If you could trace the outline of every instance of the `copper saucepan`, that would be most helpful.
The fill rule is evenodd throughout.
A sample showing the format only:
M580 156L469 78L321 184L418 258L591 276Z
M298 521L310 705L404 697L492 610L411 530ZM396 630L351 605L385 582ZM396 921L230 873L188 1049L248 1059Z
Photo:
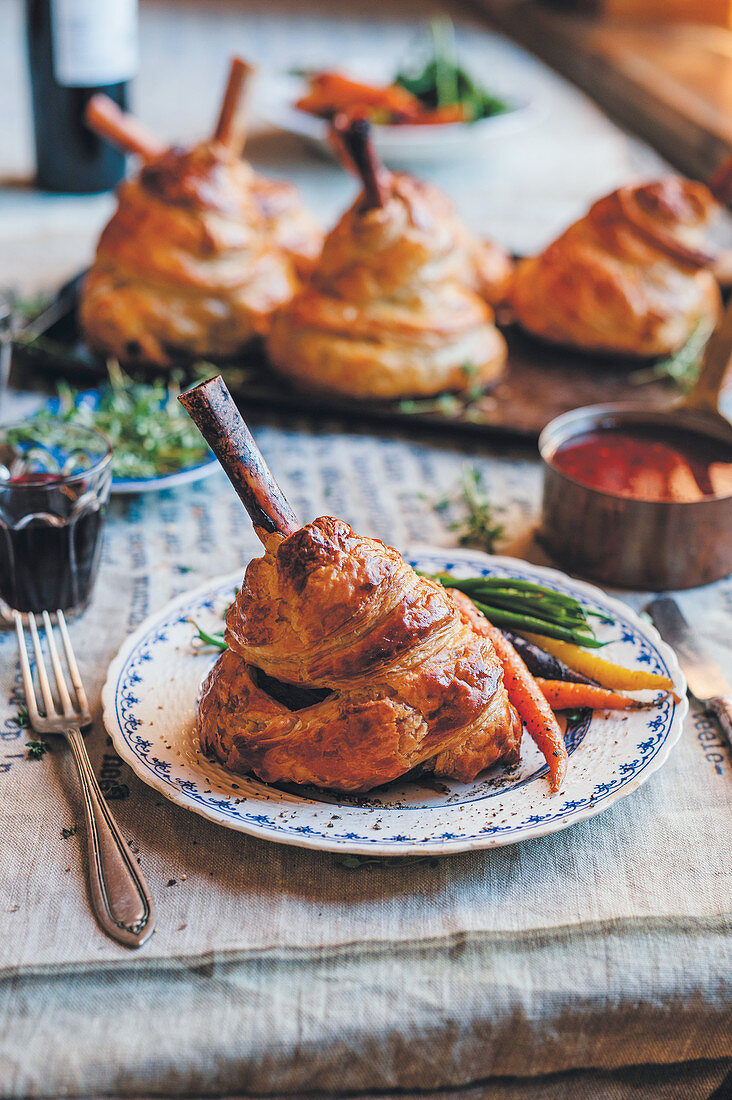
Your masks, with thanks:
M690 502L647 501L616 495L583 485L557 469L552 460L560 446L581 433L610 428L668 428L671 439L690 432L718 446L726 454L732 445L732 424L718 412L718 398L732 351L732 301L705 350L699 378L690 397L669 411L652 411L633 403L586 406L558 416L545 427L538 442L544 468L544 487L540 538L549 553L568 570L611 584L655 591L693 587L717 580L732 572L732 494Z

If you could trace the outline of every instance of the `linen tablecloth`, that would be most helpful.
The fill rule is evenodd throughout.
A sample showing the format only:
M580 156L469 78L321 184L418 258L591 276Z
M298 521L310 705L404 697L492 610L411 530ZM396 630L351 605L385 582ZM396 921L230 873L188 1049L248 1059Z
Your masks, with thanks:
M95 768L155 896L158 931L137 955L107 940L94 924L87 898L82 811L72 762L60 743L39 761L26 759L14 639L0 634L0 1097L95 1097L419 1094L528 1100L625 1100L632 1097L698 1100L720 1089L732 1057L730 1005L730 755L710 720L693 713L667 765L639 791L598 817L551 837L503 849L426 861L391 860L350 870L335 857L266 843L223 829L175 806L139 782L119 760L99 721L98 699L109 661L127 634L174 595L243 565L259 549L248 520L222 474L207 483L112 504L101 573L92 605L71 630L97 719L87 741ZM359 432L257 415L251 419L262 449L302 520L330 512L402 549L414 542L453 546L456 536L433 502L454 490L466 460L480 469L507 530L500 551L544 561L533 539L540 498L540 472L533 449ZM537 248L597 196L635 173L657 171L659 159L613 127L588 101L520 50L469 25L461 42L487 73L521 84L545 112L541 126L507 141L472 174L448 164L425 170L450 191L470 225L520 252ZM210 123L228 54L237 49L270 68L376 51L400 57L413 35L410 23L428 13L422 4L378 5L356 1L304 11L296 4L146 2L142 3L143 65L136 91L142 118L166 139L201 134ZM8 188L0 199L0 278L30 292L54 284L86 263L111 200L50 198ZM250 151L263 168L299 181L309 204L328 224L354 193L352 181L296 144L255 137ZM27 100L22 99L18 50L2 55L0 98L7 129L0 151L0 172L20 176L29 169ZM732 585L727 582L680 596L680 603L728 674L732 674ZM0 7L0 43L20 43L22 4L9 0ZM627 597L639 608L648 594Z
M6 1095L168 1095L445 1088L504 1076L525 1078L593 1067L609 1071L632 1065L673 1066L732 1057L730 1018L729 887L730 759L711 722L694 714L667 765L635 794L598 817L551 837L499 850L426 861L394 860L349 870L336 857L275 845L224 830L170 803L138 781L118 759L98 720L88 742L97 773L115 798L113 808L144 870L158 907L158 929L149 944L134 956L99 933L88 908L81 811L71 757L58 745L40 761L28 760L15 716L19 692L13 636L0 637L3 837L0 866L4 905L0 918L2 1081ZM101 573L92 605L71 628L85 680L96 701L109 660L126 634L172 596L240 565L259 550L247 517L222 473L208 483L113 504ZM465 447L282 423L258 427L256 437L299 515L305 520L328 511L404 549L413 540L448 546L455 538L429 502L453 490L466 460ZM507 530L501 549L540 559L531 542L541 479L535 462L523 452L470 449L467 458L481 470L496 507L504 507ZM682 607L729 670L731 582L679 596ZM60 831L78 822L79 834L64 840Z

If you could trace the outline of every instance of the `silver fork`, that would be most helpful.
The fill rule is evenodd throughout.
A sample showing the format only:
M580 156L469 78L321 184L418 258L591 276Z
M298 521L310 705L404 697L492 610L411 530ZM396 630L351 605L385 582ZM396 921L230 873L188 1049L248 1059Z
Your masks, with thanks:
M35 615L29 613L28 620L44 713L39 713L21 615L16 610L14 617L19 647L20 663L29 721L33 730L41 734L51 733L63 735L71 748L78 770L84 799L89 859L90 888L93 907L101 927L112 938L130 947L140 947L152 933L155 922L154 907L144 878L132 859L127 846L100 790L84 745L81 728L92 723L88 703L76 662L63 612L57 611L56 616L76 701L74 706L67 686L48 611L42 611L47 646L56 683L60 712L57 710L45 665Z

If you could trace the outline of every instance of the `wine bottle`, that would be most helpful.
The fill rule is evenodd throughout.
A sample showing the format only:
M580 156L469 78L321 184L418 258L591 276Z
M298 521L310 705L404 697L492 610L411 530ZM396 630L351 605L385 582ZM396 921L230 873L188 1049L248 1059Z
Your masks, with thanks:
M91 131L84 123L84 111L92 95L102 91L124 108L127 104L127 87L137 68L137 0L26 0L28 39L36 156L36 183L44 190L72 193L88 193L110 190L120 181L125 172L125 155Z

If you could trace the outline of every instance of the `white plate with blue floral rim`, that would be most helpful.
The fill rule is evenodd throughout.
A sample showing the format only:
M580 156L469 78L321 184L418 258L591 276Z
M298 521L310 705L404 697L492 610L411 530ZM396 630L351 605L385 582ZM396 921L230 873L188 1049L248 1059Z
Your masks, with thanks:
M498 87L489 89L506 102L505 111L474 122L410 125L372 125L371 132L375 150L388 166L400 167L418 164L449 162L455 158L472 158L491 149L494 143L542 120L544 111L536 101L509 89ZM335 155L328 139L330 127L328 121L296 108L295 103L305 92L306 82L297 74L279 73L264 78L258 97L260 109L270 124L306 140L330 157ZM348 73L353 79L389 83L395 75L393 65L383 59L355 59L348 64Z
M241 581L242 571L209 582L150 617L124 644L111 666L103 692L104 722L119 755L144 782L179 805L224 826L265 839L315 849L379 856L442 854L506 845L556 832L598 814L637 789L664 763L680 735L687 706L685 681L674 654L649 624L595 587L555 571L517 560L470 551L416 548L407 559L426 573L451 572L458 576L508 576L537 582L575 596L591 609L606 614L612 622L598 624L598 636L612 641L602 653L611 661L671 676L680 702L666 695L644 710L598 712L568 725L565 738L569 754L568 776L561 792L550 793L545 763L529 735L524 735L519 766L495 766L470 783L445 780L398 782L364 795L352 796L310 788L270 784L231 773L201 752L195 729L195 703L199 685L218 654L193 647L192 618L207 630L221 630L223 612Z
M127 478L113 477L111 491L112 495L129 495L167 490L206 479L221 469L218 459L213 455L199 463L170 474L163 474L148 478Z

